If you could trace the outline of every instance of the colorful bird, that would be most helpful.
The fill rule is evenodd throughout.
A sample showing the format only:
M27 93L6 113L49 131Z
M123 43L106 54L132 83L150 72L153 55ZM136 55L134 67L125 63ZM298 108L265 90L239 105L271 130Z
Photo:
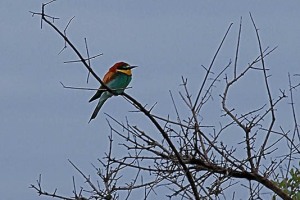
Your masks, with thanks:
M90 102L91 102L99 98L99 101L89 121L89 122L96 117L100 109L106 100L114 95L118 95L122 93L128 85L130 82L132 78L132 74L131 69L132 69L138 66L131 66L128 64L124 62L119 62L115 64L114 64L105 75L103 79L103 83L107 86L112 90L113 90L114 94L108 91L101 85L99 89L96 93L89 101Z

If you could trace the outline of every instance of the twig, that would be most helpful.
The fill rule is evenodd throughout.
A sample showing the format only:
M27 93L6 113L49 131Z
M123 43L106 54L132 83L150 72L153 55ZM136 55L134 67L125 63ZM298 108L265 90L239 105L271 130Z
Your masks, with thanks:
M98 54L94 56L90 57L86 59L83 60L88 61L89 61L95 58L103 55L103 53L99 53L101 54ZM65 64L69 63L73 63L82 62L82 60L73 60L71 61L64 61L64 63L67 63Z
M238 34L237 44L235 57L234 68L234 78L236 78L237 70L237 66L238 56L240 43L240 39L242 27L242 16L240 19L239 31Z
M269 139L270 134L272 130L273 126L275 122L275 118L274 107L273 101L269 86L268 79L266 72L265 64L264 59L261 42L260 39L257 27L251 14L250 12L250 17L253 25L255 29L256 34L259 48L262 66L263 67L263 71L265 84L267 91L267 93L269 100L271 115L272 118L269 127L269 129L261 147L259 157L258 155L257 164L257 169L260 165L260 162L265 150L266 145Z
M91 181L90 178L85 175L72 161L68 159L69 163L83 176L86 181L97 195L99 195L99 197L104 197L104 196L95 186Z
M108 91L107 89L101 88L95 89L93 88L79 87L65 86L61 81L60 84L64 87L62 88L71 89L81 90L96 91ZM133 87L127 87L125 88L120 88L112 89L110 90L115 91L121 89L123 90L132 88Z
M218 48L215 54L207 71L201 86L200 88L197 96L193 106L193 110L195 110L196 107L202 91L203 89L209 74L210 73L215 60L221 48L222 47L225 40L233 23L231 23L228 28Z
M67 37L67 29L69 26L71 22L75 17L74 15L69 21L66 26L64 30L64 36ZM59 52L58 55L62 53L67 47L67 44L65 39L64 46Z
M299 140L300 140L300 136L298 123L297 121L296 112L293 93L292 81L291 80L290 74L288 74L289 87L290 95L290 103L292 111L292 113L294 124L293 134L290 143L290 149L288 163L286 173L286 177L288 177L288 174L290 170L291 162L292 152L293 148L292 147L294 143L296 135L297 133L298 139Z
M39 176L39 179L37 181L37 186L32 184L30 185L30 189L31 188L35 189L38 193L40 195L52 197L65 200L74 200L73 198L69 198L64 196L58 195L56 194L57 190L56 188L53 193L49 193L45 191L42 190L41 182L42 178L40 174Z

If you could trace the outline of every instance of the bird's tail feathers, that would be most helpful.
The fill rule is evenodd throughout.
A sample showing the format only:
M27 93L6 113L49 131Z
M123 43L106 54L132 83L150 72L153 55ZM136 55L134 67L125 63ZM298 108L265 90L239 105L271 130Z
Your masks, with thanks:
M89 101L90 102L91 102L99 98L100 98L101 94L102 96L103 91L98 90L95 94Z
M106 98L101 97L101 98L98 103L90 119L88 123L90 123L90 121L94 119L94 117L95 119L97 115L104 103L110 96L108 96L106 97L105 95Z
M97 106L94 111L88 123L90 123L90 121L94 119L97 115L100 109L101 108Z

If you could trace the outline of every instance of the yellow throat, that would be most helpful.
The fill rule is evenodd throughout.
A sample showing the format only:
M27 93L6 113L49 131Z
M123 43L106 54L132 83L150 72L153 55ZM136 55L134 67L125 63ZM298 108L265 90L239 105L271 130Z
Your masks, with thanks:
M131 76L132 75L131 70L132 69L118 69L115 71L123 73L129 76Z

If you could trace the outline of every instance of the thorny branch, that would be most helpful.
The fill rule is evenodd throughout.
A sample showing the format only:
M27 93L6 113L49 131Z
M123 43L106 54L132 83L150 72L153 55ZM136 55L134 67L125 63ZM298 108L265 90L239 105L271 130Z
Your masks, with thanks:
M150 113L147 109L142 106L142 104L132 97L124 92L121 95L131 101L132 105L133 105L139 110L146 115L153 124L159 131L165 139L175 155L177 157L178 161L182 167L185 174L190 184L196 200L200 200L199 195L192 176L184 162L182 160L181 156L172 142L168 136L168 134L164 132L163 128L160 125ZM47 19L47 15L45 15L45 6L50 4L50 3L54 2L54 0L50 2L45 4L42 4L42 12L40 13L36 13L32 12L33 16L34 15L36 14L41 15L42 21L46 22L46 23L54 29L64 40L66 44L68 44L75 53L79 58L90 73L102 86L110 92L114 94L114 92L110 88L106 86L100 78L86 62L86 61L77 49L73 44L67 37L67 36L60 31L56 26Z
M241 183L248 191L251 199L260 198L266 187L274 193L284 199L291 199L288 195L272 182L271 176L277 177L276 171L283 163L287 157L289 170L295 154L299 153L299 133L292 91L298 86L292 86L289 75L289 84L294 122L295 126L292 138L283 129L279 132L274 130L275 120L275 108L286 96L283 90L277 99L272 98L269 80L268 70L265 65L265 58L277 48L263 50L257 28L253 18L250 13L251 20L254 27L259 48L259 56L253 60L243 69L239 67L240 74L238 71L238 59L242 28L242 17L240 21L232 76L226 74L232 64L231 59L227 65L213 71L214 63L233 24L229 26L208 68L204 79L201 83L195 101L189 91L187 79L182 78L182 84L184 92L179 94L188 109L190 116L183 118L181 114L182 107L177 104L171 90L170 95L175 112L176 121L169 116L165 118L152 113L154 106L148 109L131 96L124 92L120 94L125 98L150 120L160 135L150 133L137 126L132 125L127 119L125 124L107 114L108 122L111 132L109 138L109 149L103 160L99 160L101 168L94 167L101 181L94 182L69 160L72 166L81 174L89 189L81 189L79 194L76 190L75 181L73 177L74 197L64 197L56 194L56 190L52 193L48 193L43 190L41 184L41 175L36 185L30 185L41 195L49 196L61 199L84 200L83 193L90 199L119 199L122 191L126 191L125 199L129 199L135 190L144 190L144 199L150 198L151 194L157 195L158 188L168 188L171 193L166 195L171 199L177 197L184 199L214 199L223 196L225 200L227 189L236 185L243 180L247 180L248 186ZM235 109L228 106L228 94L232 89L249 71L262 73L268 99L267 103L246 113L238 114ZM62 33L53 22L59 18L45 14L45 7L56 0L54 0L42 5L42 13L31 12L32 14L41 16L41 24L44 22L53 28L65 41L64 50L68 45L75 53L80 60L67 62L81 62L92 76L103 85L104 90L114 93L114 91L107 87L93 70L91 65L90 60L101 55L90 57L85 38L87 59L84 58L67 36L66 32L71 20ZM230 120L225 123L220 121L218 129L216 125L201 125L201 118L206 118L205 113L199 116L200 110L209 103L213 95L213 90L225 73L225 87L221 97L221 107L225 113L222 117ZM238 127L232 134L243 135L243 140L237 143L235 147L230 146L222 139L228 136L228 130ZM278 144L285 140L289 145L290 152L279 159L270 156L278 149ZM114 156L112 149L118 145L126 150L127 154L119 158ZM79 88L66 86L61 83L65 88L77 89L94 90L89 88ZM128 179L127 170L132 170L135 174ZM271 120L267 128L265 120L270 115ZM259 145L263 132L266 132L263 142ZM117 142L113 139L115 134L122 142ZM112 125L111 121L123 130L120 131ZM246 153L244 157L238 154L242 151ZM259 62L262 67L256 67ZM233 192L233 199L237 194ZM238 145L243 145L242 150ZM276 134L280 138L274 138ZM272 160L268 163L267 158Z
M266 69L264 60L263 55L262 47L261 42L259 35L258 30L256 26L252 16L250 12L250 14L251 20L255 29L256 34L259 47L260 54L261 58L261 61L263 72L265 84L269 101L271 114L271 123L270 123L268 131L260 150L260 154L259 154L256 168L258 168L263 155L264 155L265 148L270 136L270 134L274 125L275 121L274 105L272 96L270 91Z
M68 200L74 200L74 198L71 198L59 195L56 194L57 190L56 188L53 193L49 193L43 190L42 187L42 177L43 176L39 175L39 179L35 182L37 182L37 185L32 184L31 183L30 188L32 188L37 191L38 195L42 195L52 197L59 199ZM79 200L79 198L77 199ZM77 194L76 195L77 197Z

